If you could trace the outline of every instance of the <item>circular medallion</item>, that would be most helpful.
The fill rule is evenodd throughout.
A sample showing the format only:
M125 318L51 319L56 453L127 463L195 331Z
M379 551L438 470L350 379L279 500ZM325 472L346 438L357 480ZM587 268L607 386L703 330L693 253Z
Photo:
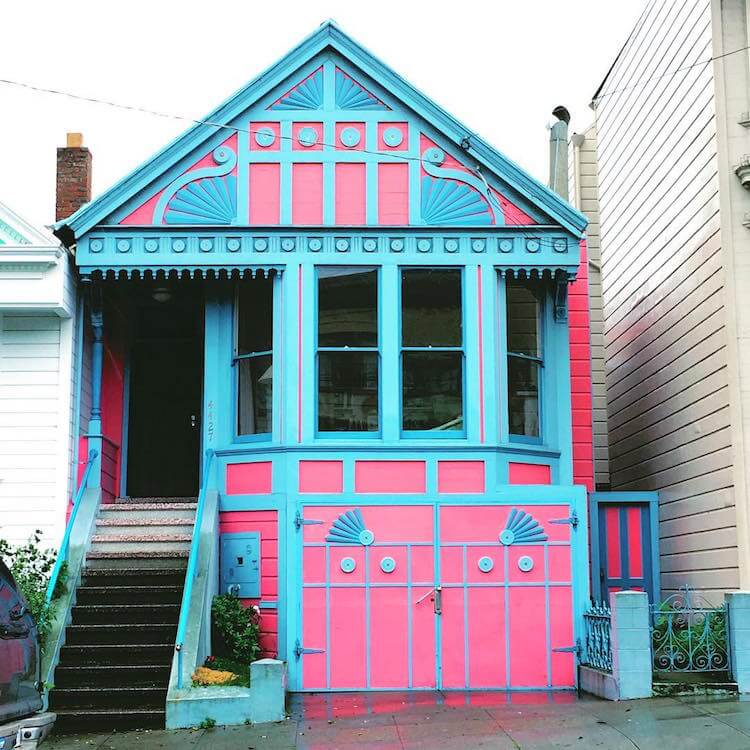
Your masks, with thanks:
M154 239L150 239L145 241L144 247L146 252L151 253L158 251L158 241Z
M172 242L172 248L174 252L180 253L184 251L186 246L185 240L177 239Z
M317 252L321 250L322 244L322 240L315 238L308 240L308 246L309 250L313 252Z
M478 253L484 252L485 246L485 241L481 239L474 239L472 242L472 248L473 252Z
M478 560L477 564L480 571L484 573L488 573L493 569L494 565L494 561L488 556L483 556Z
M130 251L130 241L128 240L122 239L117 241L117 248L118 252L123 253Z
M540 244L538 240L534 239L529 239L526 244L526 248L529 252L534 253L538 252L540 248Z
M349 250L349 240L341 238L336 240L335 247L338 252L345 252Z
M343 572L348 574L353 572L356 568L356 561L351 557L343 557L340 563L340 567Z
M365 546L371 545L374 541L374 534L368 529L364 529L359 533L358 537L361 544Z
M393 572L396 567L396 563L394 559L390 556L386 556L381 560L380 565L381 570L385 573L389 574Z
M504 545L511 545L515 538L514 533L511 529L506 529L501 532L499 537L499 541Z
M282 250L286 252L292 252L295 248L295 243L294 239L290 238L284 238L281 242L281 246Z
M310 148L316 144L318 140L318 133L316 129L307 125L301 129L298 134L298 141L300 145L306 148Z
M275 133L271 127L262 127L255 133L255 140L257 145L263 148L268 148L274 144L276 137Z
M340 137L341 143L348 148L352 148L356 146L360 143L361 137L360 131L354 127L347 127L341 130Z
M567 249L567 244L565 240L561 239L554 240L553 246L555 251L559 253L565 252Z
M213 240L206 238L200 240L199 247L202 252L208 252L212 250L213 246Z
M518 568L523 572L529 572L533 569L534 565L533 559L529 556L525 555L519 558L518 563Z
M507 253L511 252L513 248L513 244L512 240L508 239L501 239L499 245L500 252Z
M446 252L453 253L457 252L459 247L458 240L453 239L446 240L444 245Z
M432 147L425 151L423 155L423 159L428 162L434 165L438 166L442 164L445 160L445 153L441 149L436 147Z
M403 240L399 239L392 239L390 245L390 247L393 252L401 252L404 248L404 244Z
M417 250L424 253L430 251L431 247L431 243L429 239L420 239L417 243Z
M227 250L230 252L236 252L240 250L241 245L241 241L236 238L230 238L227 242Z
M103 247L103 242L98 239L93 239L90 243L90 250L94 253L98 253L102 251Z
M403 131L400 128L391 126L385 129L383 133L383 142L389 147L394 148L400 146L404 139Z
M377 242L375 239L369 238L364 240L363 245L363 249L367 252L373 252L377 250Z
M256 239L254 243L254 249L258 252L264 252L267 250L268 244L267 240L263 239Z

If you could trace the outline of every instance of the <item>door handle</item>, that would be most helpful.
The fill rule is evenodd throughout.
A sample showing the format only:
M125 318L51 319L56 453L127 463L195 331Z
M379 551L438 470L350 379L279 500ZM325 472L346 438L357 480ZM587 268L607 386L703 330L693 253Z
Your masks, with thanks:
M430 596L434 606L434 613L440 615L442 612L442 586L438 585L420 597L414 604L419 604Z
M197 423L197 419L196 415L192 414L191 416L190 414L190 425L192 429L196 428Z

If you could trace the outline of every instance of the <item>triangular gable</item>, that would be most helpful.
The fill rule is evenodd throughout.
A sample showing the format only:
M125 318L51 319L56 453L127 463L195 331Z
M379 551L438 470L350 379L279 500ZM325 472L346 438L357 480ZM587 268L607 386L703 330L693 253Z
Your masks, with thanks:
M60 243L49 233L44 229L36 227L21 217L4 204L0 202L0 247L39 246L56 246Z
M582 215L454 120L329 22L206 118L212 125L198 124L101 197L84 207L65 222L79 237L97 224L376 225L446 225L557 224L579 237L587 221Z

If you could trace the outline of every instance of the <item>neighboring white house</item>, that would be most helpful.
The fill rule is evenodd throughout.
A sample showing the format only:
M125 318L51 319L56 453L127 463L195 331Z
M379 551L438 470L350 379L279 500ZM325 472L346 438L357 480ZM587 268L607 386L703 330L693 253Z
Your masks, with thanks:
M57 546L64 530L66 511L72 487L71 469L76 451L72 436L78 432L73 423L73 394L77 392L74 338L76 334L76 293L69 255L52 234L23 220L0 202L0 537L14 543L24 542L36 529L43 531L44 545Z

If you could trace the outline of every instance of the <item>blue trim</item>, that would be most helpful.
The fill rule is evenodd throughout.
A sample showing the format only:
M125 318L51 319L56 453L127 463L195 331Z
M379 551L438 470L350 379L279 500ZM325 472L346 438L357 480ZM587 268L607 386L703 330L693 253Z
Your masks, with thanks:
M76 387L74 406L74 419L73 432L74 442L72 449L73 460L71 469L72 473L70 487L74 493L77 488L77 468L79 463L81 424L82 379L84 350L85 320L84 296L79 294L76 309L76 334L75 353L76 357L74 374Z
M131 352L129 349L126 355L123 379L123 419L120 455L121 472L119 493L121 498L127 497L128 454L129 436L129 420L131 377Z

